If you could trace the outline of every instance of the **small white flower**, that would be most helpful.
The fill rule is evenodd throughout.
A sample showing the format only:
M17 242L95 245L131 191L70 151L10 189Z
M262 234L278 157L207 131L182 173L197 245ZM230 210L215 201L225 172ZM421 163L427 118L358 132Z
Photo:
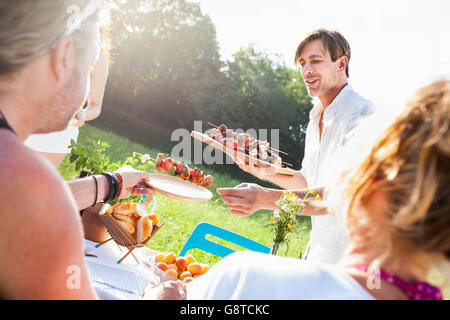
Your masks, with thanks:
M273 214L273 215L275 218L279 218L280 216L279 209L276 209Z

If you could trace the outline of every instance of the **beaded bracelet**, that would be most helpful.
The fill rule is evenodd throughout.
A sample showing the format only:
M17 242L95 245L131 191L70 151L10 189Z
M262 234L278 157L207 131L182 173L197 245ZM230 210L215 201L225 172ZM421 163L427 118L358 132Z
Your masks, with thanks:
M109 173L113 181L114 187L114 193L112 201L118 198L120 190L120 186L118 178L112 173Z
M105 172L106 173L101 173L101 175L105 176L108 182L109 188L108 196L107 197L104 201L104 203L112 202L111 201L115 199L116 190L115 181L117 181L117 178L113 177L113 175Z
M123 179L121 175L122 174L117 173L113 173L113 174L118 180L119 184L118 193L116 197L117 198L119 197L122 191L123 183Z

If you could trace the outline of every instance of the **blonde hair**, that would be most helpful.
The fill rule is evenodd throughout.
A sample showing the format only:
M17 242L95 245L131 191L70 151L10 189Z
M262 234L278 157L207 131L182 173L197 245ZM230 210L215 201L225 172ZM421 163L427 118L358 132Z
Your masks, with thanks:
M51 48L67 30L71 18L73 18L74 12L70 11L71 7L83 8L88 2L88 0L41 0L37 1L23 0L5 0L0 2L0 77L10 76ZM98 18L98 10L82 23L79 29L75 30L72 35L76 47L79 53L86 44L86 41L92 41L95 34L93 27L97 26Z
M409 248L413 248L419 253L425 253L436 258L437 264L443 257L448 262L450 258L450 101L450 81L438 81L419 90L406 105L402 112L375 143L370 153L348 179L347 188L344 193L349 199L347 213L350 217L354 212L357 202L361 202L375 190L380 188L386 194L389 232L391 236L391 247L404 245Z

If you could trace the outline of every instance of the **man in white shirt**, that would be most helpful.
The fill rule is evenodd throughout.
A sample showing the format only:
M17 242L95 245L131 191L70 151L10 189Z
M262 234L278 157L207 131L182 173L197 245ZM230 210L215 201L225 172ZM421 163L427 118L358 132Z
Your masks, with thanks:
M305 153L301 170L292 176L270 173L266 169L249 164L240 163L235 159L239 166L244 170L263 180L268 181L287 190L279 190L261 187L255 184L244 183L234 188L228 188L218 189L218 193L222 195L223 200L229 204L232 214L247 216L261 209L276 209L274 202L279 199L283 191L289 190L298 194L302 197L306 194L304 188L312 188L321 195L331 176L335 176L339 166L334 163L338 151L344 146L351 136L360 119L372 112L372 103L362 97L354 91L348 81L349 74L350 46L343 36L337 31L319 29L309 34L298 46L294 62L299 65L310 96L318 98L319 102L310 112L310 120L306 131ZM302 214L312 216L312 229L306 255L306 259L332 263L337 263L349 242L344 225L333 216L327 214L325 209L316 209L308 204Z

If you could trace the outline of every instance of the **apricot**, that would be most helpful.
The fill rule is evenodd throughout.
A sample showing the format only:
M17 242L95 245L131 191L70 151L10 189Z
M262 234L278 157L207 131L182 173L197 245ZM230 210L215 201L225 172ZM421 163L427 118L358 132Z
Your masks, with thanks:
M164 253L160 253L156 255L155 259L155 263L162 262L163 262L165 255Z
M178 274L177 271L176 271L173 269L167 269L165 272L171 275L176 278L178 278Z
M203 274L209 270L210 268L211 267L207 264L201 264L201 274Z
M174 264L169 264L167 265L168 269L172 269L178 272L178 267Z
M192 277L186 277L182 280L187 283L192 281L193 280L195 279Z
M184 271L186 268L188 264L186 258L184 257L178 257L176 260L176 266L177 266L179 270Z
M187 261L187 263L188 265L194 262L197 262L195 258L190 254L186 254L188 255L185 255L185 257Z
M200 274L202 270L202 265L196 262L192 262L194 263L190 263L187 267L187 271L191 272L193 275Z
M168 269L168 265L166 263L162 262L158 262L157 264L156 262L156 267L157 267L163 271L166 271Z
M187 277L192 277L192 275L189 271L186 271L182 272L179 278L181 279L179 280L183 280Z
M199 277L200 275L201 274L196 274L194 275L193 276L194 280L195 279Z
M169 265L170 264L175 264L176 260L177 257L176 257L175 253L171 252L167 254L166 254L163 261L167 264Z

